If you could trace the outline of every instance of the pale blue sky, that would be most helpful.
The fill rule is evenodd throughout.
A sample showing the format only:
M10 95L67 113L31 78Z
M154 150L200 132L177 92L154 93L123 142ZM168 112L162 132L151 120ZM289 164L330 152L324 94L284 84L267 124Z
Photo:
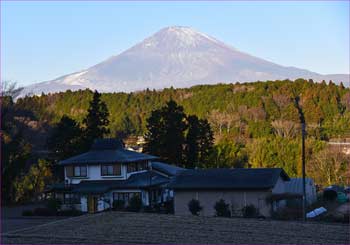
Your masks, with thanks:
M349 1L295 2L158 2L46 2L1 1L1 79L15 81L22 85L53 79L59 76L84 69L121 52L166 26L179 25L190 26L197 30L208 34L240 50L285 66L294 66L325 74L334 73L349 73Z

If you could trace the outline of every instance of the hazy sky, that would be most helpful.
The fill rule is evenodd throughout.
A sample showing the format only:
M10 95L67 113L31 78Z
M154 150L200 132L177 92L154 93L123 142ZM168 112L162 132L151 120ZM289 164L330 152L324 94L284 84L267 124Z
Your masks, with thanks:
M111 56L116 55L164 27L173 25L190 26L197 30L208 34L240 50L282 65L303 68L324 74L335 73L349 73L349 1L295 2L169 2L54 2L8 2L1 1L1 79L15 81L22 85L54 79L59 76L84 69L96 64Z

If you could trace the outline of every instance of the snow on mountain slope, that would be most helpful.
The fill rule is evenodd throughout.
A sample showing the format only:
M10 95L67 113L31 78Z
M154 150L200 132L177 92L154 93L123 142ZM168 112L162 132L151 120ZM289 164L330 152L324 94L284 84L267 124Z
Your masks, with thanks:
M117 92L121 91L128 92L142 90L147 88L154 89L161 89L167 87L187 87L199 84L208 84L236 82L251 82L259 80L291 79L302 78L319 80L326 79L332 79L336 82L349 82L349 76L345 74L329 75L323 75L306 70L292 67L285 67L244 53L214 38L188 27L180 27L176 26L163 29L122 53L112 57L94 66L82 71L64 76L51 81L36 84L26 87L21 94L37 94L61 91L69 89L74 90L88 88L102 92Z

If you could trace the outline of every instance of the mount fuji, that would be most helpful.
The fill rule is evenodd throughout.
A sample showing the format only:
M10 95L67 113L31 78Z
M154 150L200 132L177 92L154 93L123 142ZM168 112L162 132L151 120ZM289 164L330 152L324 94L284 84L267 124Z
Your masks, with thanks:
M20 96L57 92L67 90L90 89L102 92L130 92L143 90L147 88L152 89L160 89L172 86L176 88L204 84L247 82L270 80L303 78L318 81L322 80L349 83L349 74L343 74L323 75L303 69L282 66L240 51L212 37L197 31L189 27L174 26L165 28L125 51L85 70L63 76L50 81L41 82L25 87L22 91Z

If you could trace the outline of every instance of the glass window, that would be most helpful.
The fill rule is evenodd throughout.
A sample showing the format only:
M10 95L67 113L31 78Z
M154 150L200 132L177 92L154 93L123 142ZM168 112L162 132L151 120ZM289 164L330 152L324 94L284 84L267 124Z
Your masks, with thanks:
M143 162L138 162L138 169L139 171L144 170L148 169L147 168L147 162L145 161L141 161Z
M101 168L101 175L104 176L120 176L121 174L121 165L119 164L111 164L109 165L102 165Z
M87 167L85 166L75 166L74 169L74 177L86 177L87 175Z
M64 202L62 203L67 204L80 204L80 196L79 194L65 193L64 196Z
M75 166L74 169L74 176L80 176L80 166Z
M82 166L81 168L80 166L80 172L81 176L87 176L87 167L86 166Z
M107 168L107 174L109 175L113 175L113 165L109 165Z
M126 202L127 203L133 196L137 196L140 197L140 193L138 192L114 192L113 195L113 200L122 200Z
M136 172L137 170L137 164L135 163L128 163L127 166L127 171L128 173L132 172Z
M121 164L115 164L113 167L113 175L118 176L122 175L121 174Z
M107 167L108 169L107 165L102 165L101 168L101 175L103 176L107 175L108 170Z

